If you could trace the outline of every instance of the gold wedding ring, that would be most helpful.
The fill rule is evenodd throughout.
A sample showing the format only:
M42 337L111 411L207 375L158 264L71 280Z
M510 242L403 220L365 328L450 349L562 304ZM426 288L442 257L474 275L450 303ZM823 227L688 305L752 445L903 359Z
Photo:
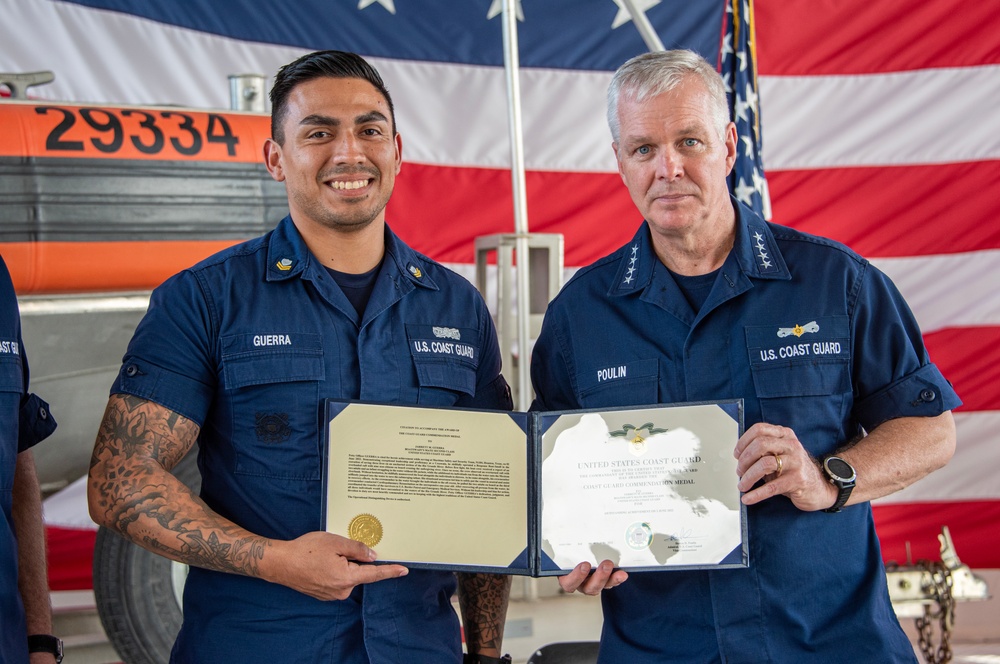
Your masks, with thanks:
M782 473L783 469L783 463L782 459L780 455L773 455L776 461L777 466L775 478L779 477Z

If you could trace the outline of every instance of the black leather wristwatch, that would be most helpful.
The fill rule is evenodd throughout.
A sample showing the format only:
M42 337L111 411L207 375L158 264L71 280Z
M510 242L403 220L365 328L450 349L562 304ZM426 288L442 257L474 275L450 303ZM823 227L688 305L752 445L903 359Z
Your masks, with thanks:
M833 506L822 511L835 513L840 511L849 498L856 484L856 471L850 464L840 457L831 454L823 460L822 467L827 476L829 481L837 487L839 493L836 501Z
M29 653L49 653L54 655L56 663L59 664L63 661L63 644L61 640L53 635L41 634L27 636Z
M511 656L508 654L498 658L483 655L473 654L464 654L463 659L463 664L511 664L512 660Z

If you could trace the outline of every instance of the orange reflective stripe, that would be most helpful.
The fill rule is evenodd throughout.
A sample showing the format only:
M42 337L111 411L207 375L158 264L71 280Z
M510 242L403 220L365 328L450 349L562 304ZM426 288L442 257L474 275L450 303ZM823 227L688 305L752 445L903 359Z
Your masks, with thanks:
M174 274L196 263L206 257L238 242L237 240L213 240L209 241L89 242L26 242L0 243L0 252L8 266L17 295L51 293L103 292L152 289Z

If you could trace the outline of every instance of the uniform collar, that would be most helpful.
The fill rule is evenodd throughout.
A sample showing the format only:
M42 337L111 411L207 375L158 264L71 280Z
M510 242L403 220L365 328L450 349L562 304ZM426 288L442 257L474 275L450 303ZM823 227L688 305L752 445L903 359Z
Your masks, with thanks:
M385 230L385 240L386 258L394 263L398 271L403 277L416 286L433 290L440 290L438 286L430 277L427 268L429 259L413 250L395 235L386 223Z
M268 244L266 281L281 281L303 275L315 259L306 245L290 216L286 216L272 232ZM427 273L427 259L414 251L399 239L387 224L385 230L385 243L386 261L390 261L402 278L416 286L436 290L440 289Z
M733 250L730 257L735 259L740 269L747 277L761 279L789 280L791 276L789 271L769 226L759 215L736 199L732 198L737 217L737 232ZM731 263L727 258L726 264Z
M620 250L621 256L618 269L608 294L610 296L620 296L643 291L649 284L652 278L654 265L659 259L654 251L648 223L644 221L630 242Z
M734 284L739 280L738 272L750 279L768 279L787 280L791 278L790 274L768 224L755 213L736 199L731 197L736 215L736 236L733 249L722 266L723 275ZM652 281L656 263L660 262L655 252L648 223L644 221L631 241L620 250L621 256L617 273L608 294L610 296L620 296L644 291Z
M289 215L282 219L271 233L268 243L266 281L283 281L303 274L313 259L311 254Z

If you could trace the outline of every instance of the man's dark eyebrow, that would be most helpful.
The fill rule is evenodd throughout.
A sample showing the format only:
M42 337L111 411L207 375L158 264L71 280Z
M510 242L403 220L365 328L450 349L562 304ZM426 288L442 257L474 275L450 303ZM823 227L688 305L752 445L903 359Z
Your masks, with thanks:
M385 115L378 111L373 110L355 117L355 124L365 124L375 122L383 122L388 123L389 121Z
M300 122L300 126L341 126L341 120L333 117L320 114L311 114L303 118ZM388 124L389 120L384 114L378 111L370 111L354 117L354 123L357 125L375 122L383 122Z
M340 126L340 120L332 117L319 114L314 114L303 117L300 121L300 126Z

